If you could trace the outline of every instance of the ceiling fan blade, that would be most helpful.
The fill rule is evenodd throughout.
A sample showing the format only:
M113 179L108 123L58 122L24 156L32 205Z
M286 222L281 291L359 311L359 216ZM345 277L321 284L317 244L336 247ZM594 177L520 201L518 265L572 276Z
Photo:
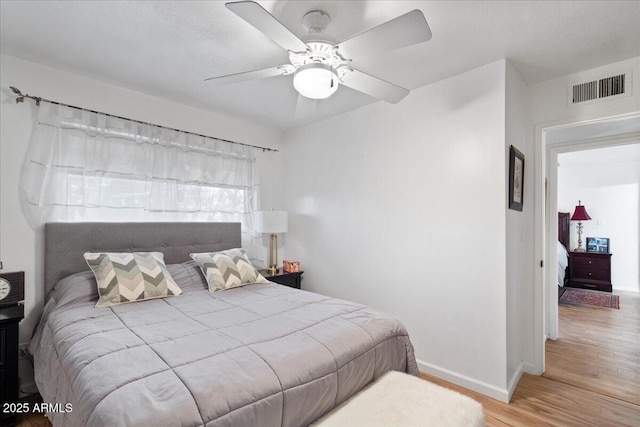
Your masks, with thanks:
M393 104L397 103L409 94L409 90L357 70L346 71L341 80L342 84L358 91Z
M207 78L204 80L212 82L216 85L222 85L234 83L249 80L261 79L281 75L290 74L290 65L285 65L276 67L237 73L216 77Z
M429 26L423 14L419 9L414 10L354 36L338 45L338 49L343 57L352 59L360 56L364 56L394 50L430 40L432 36Z
M287 50L295 52L305 52L308 46L260 5L252 1L227 2L225 6L241 18L262 32L273 41Z

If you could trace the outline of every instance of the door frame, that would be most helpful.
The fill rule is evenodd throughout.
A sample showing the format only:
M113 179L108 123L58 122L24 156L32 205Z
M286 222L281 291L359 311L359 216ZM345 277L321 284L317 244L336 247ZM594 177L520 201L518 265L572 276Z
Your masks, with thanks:
M534 303L533 348L534 352L532 360L533 368L531 373L541 375L545 369L545 343L548 338L554 340L558 338L558 307L557 303L558 293L556 281L557 273L557 247L555 243L557 239L557 217L558 169L557 160L560 153L634 143L640 141L640 132L629 133L598 138L582 139L557 143L547 143L547 134L555 130L600 122L605 122L629 116L640 116L640 111L603 115L601 113L592 117L581 119L572 118L551 122L542 123L535 125L534 148L534 255L533 262L541 267L534 270Z

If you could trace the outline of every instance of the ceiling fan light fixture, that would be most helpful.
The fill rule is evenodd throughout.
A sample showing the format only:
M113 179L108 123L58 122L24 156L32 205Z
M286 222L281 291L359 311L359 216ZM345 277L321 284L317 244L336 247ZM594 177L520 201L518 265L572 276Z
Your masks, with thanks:
M329 97L338 89L339 81L337 73L331 66L320 63L309 63L298 68L294 74L293 83L295 89L302 95L308 98L315 99L324 99Z

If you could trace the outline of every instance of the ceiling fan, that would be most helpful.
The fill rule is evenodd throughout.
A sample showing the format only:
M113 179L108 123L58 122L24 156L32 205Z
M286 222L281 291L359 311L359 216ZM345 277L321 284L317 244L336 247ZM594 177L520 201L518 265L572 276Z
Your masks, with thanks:
M395 104L408 95L409 90L350 67L351 60L359 56L372 55L405 47L430 40L432 35L423 13L416 9L336 44L325 41L317 41L303 42L259 4L253 1L238 1L224 4L227 8L253 26L289 52L290 63L269 68L204 79L219 84L225 84L284 75L293 75L293 86L302 96L313 99L324 99L336 92L340 84L379 99ZM305 28L311 33L318 34L322 33L330 21L329 15L319 10L312 10L304 16L302 22Z

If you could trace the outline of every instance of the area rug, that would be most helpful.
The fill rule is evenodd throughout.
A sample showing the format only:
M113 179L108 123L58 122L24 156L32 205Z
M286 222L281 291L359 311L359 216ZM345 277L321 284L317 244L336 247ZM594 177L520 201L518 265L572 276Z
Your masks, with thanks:
M619 296L606 292L597 291L573 288L562 288L559 300L560 303L583 305L588 305L618 309L620 308L619 301Z

